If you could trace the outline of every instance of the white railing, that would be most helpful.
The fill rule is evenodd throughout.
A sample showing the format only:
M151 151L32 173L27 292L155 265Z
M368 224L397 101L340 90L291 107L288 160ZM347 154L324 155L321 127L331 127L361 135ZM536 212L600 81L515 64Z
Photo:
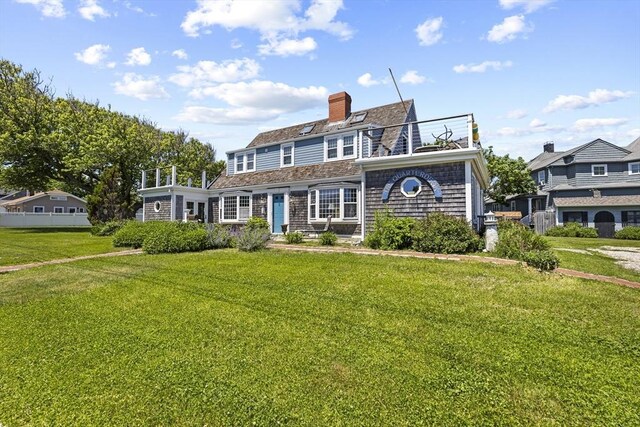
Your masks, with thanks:
M63 227L90 226L87 213L41 213L19 212L0 212L0 227Z
M179 175L176 166L157 168L153 170L143 170L140 185L141 189L155 188L169 186L178 186L196 188L206 188L207 182L207 177L205 171L198 177L183 176Z

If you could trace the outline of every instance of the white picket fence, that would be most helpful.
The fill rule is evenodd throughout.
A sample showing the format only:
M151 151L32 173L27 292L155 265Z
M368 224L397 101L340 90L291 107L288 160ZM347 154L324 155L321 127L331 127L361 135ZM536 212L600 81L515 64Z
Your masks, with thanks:
M33 213L19 212L15 213L4 212L0 214L0 227L14 227L18 228L23 227L81 227L90 226L87 213Z

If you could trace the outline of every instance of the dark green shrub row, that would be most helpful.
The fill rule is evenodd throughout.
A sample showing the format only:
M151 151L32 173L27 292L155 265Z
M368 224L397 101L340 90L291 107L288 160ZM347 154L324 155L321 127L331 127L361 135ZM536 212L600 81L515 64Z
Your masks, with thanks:
M334 232L328 231L327 232L323 232L319 237L320 244L326 246L333 246L336 244L337 240L337 236Z
M620 230L615 233L615 238L619 239L632 240L640 240L640 226L627 226Z
M128 221L114 234L113 241L113 245L116 247L124 247L141 248L145 238L154 227L160 227L165 223L158 221L139 222L137 221Z
M285 235L285 239L288 244L298 244L303 242L304 238L303 234L301 232L295 231L297 232L290 232Z
M552 227L545 232L545 236L562 237L568 237L591 238L598 238L598 233L595 228L583 227L580 223L574 222L569 222L561 226Z
M374 230L365 237L364 245L374 249L397 250L413 248L415 250L423 252L450 253L465 253L481 250L483 246L482 240L463 218L459 218L439 212L432 212L425 218L419 221L412 218L399 218L394 216L390 210L375 212Z
M114 234L121 228L124 226L127 221L121 220L115 220L102 223L98 223L92 226L91 230L91 234L97 236L110 236Z
M236 240L236 245L239 250L250 252L261 250L265 248L271 236L269 230L262 227L245 227Z
M549 250L549 243L542 236L538 235L532 230L519 223L510 222L501 222L498 226L499 239L495 251L497 256L504 258L513 259L523 261L533 267L546 271L555 269L559 265L559 261L556 255Z
M524 253L524 260L528 265L536 268L542 271L549 271L553 270L558 267L559 263L559 259L552 251L548 250L535 250Z
M267 231L268 233L270 230L270 226L267 220L263 218L259 217L255 217L251 216L245 225L244 229L262 229Z

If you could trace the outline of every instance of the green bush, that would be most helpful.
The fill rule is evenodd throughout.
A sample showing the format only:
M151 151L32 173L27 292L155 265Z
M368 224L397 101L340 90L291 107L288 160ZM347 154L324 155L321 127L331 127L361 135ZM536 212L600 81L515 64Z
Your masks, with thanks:
M534 250L525 253L523 259L528 265L536 268L542 271L549 271L553 270L558 267L559 263L558 257L552 252L548 250Z
M333 232L328 231L321 234L320 233L319 240L321 245L326 246L333 246L335 245L337 241L337 237L335 233Z
M640 240L640 226L628 226L623 228L615 233L615 239L636 240Z
M303 242L304 237L302 233L297 231L295 232L290 232L285 235L285 239L288 244L298 244Z
M91 230L91 234L97 236L110 236L112 235L125 225L127 221L121 220L115 220L102 223L98 223L92 226Z
M216 249L229 248L233 246L233 237L228 227L220 224L207 224L207 248L212 249Z
M149 231L155 227L161 226L164 222L156 221L143 222L133 221L128 221L114 234L113 241L113 245L116 247L127 247L138 248L142 247L143 242Z
M245 227L238 237L236 243L239 250L250 252L261 250L265 248L271 236L269 230L262 227L250 228L252 227Z
M483 246L483 242L479 235L474 231L465 219L456 217L439 212L434 212L429 214L426 218L416 223L413 229L412 237L414 250L424 252L443 253L447 254L454 253L466 253L481 250Z
M267 220L263 218L259 217L255 217L254 216L250 217L245 226L246 229L263 229L267 231L270 231L270 226Z
M515 225L502 228L498 227L499 239L495 249L496 256L524 261L525 253L532 251L543 251L549 249L549 244L542 236L538 235L532 230L520 224Z
M374 249L395 250L406 249L412 247L412 230L416 222L415 219L407 217L395 217L390 209L380 210L375 212L373 231L368 234L364 241L364 245Z
M574 222L569 222L561 226L552 227L545 232L545 236L562 237L569 237L592 238L598 238L598 233L595 228L583 227L580 223Z
M208 242L208 232L202 225L195 223L169 222L165 222L149 229L147 234L144 239L142 247L144 251L150 254L165 253L174 253L206 250Z

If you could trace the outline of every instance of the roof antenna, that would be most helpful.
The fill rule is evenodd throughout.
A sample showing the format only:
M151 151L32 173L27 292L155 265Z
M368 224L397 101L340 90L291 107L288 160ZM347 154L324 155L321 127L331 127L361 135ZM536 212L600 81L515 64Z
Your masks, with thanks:
M388 68L389 71L394 84L400 99L404 108L406 114L408 115L408 111L401 94L400 92L397 84L392 71L391 68Z

